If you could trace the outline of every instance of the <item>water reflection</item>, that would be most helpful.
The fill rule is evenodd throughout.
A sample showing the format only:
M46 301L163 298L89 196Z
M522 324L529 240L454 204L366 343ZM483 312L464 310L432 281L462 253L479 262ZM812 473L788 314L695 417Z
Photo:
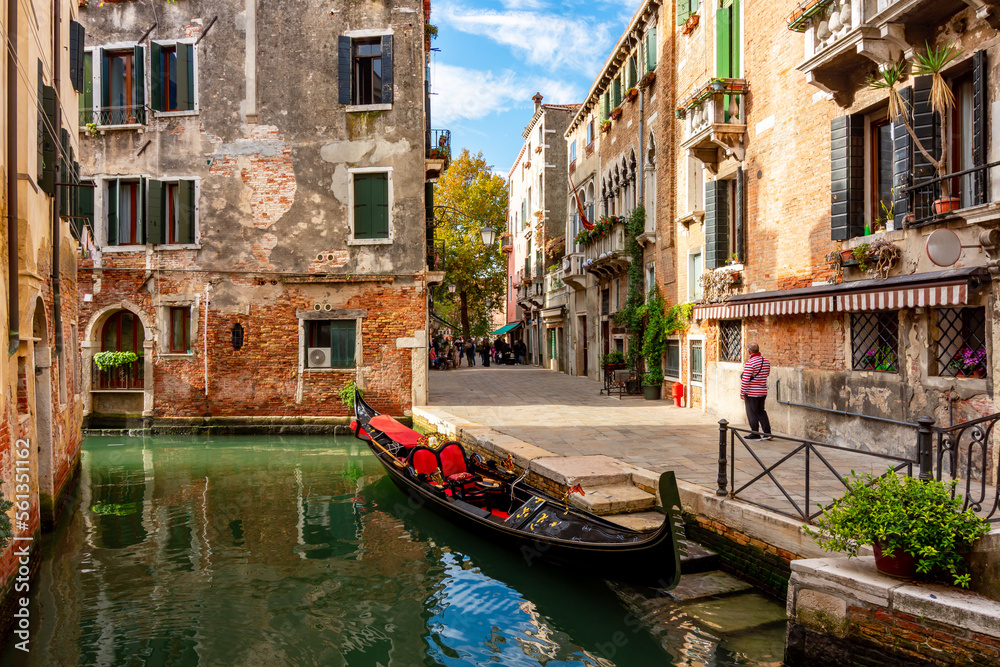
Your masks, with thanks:
M528 566L520 556L462 532L436 516L411 508L363 445L353 440L309 438L157 438L133 439L89 438L85 444L76 510L42 546L48 555L34 587L31 665L430 665L571 665L736 664L744 661L679 613L675 632L662 633L647 622L640 589L614 586L539 563ZM1 664L26 664L9 644L0 656Z

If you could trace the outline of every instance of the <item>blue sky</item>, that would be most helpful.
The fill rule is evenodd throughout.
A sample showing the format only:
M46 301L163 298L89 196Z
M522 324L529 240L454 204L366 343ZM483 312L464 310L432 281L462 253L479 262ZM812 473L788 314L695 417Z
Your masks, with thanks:
M547 104L581 103L609 53L642 0L432 0L431 23L438 27L439 35L432 43L431 78L432 127L451 130L454 153L467 146L473 154L481 150L494 170L506 176L523 142L521 132L532 116L532 95L539 91Z

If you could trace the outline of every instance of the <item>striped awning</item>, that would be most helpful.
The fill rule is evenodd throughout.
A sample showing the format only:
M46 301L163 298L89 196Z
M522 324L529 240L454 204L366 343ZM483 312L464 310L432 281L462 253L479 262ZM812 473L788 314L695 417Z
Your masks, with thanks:
M782 297L780 292L772 292L757 300L752 300L752 295L741 295L741 300L718 304L695 305L693 316L697 320L727 319L838 312L850 312L884 310L895 310L903 308L956 306L968 304L969 294L969 278L964 278L919 285L904 284L873 287L872 281L861 282L867 289L850 289L850 284L837 285L843 292L835 294L791 295Z

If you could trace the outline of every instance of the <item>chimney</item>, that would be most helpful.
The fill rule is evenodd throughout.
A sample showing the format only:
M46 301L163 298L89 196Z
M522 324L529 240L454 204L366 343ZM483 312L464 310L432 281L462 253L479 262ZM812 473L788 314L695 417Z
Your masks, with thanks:
M540 108L543 97L540 92L536 92L536 94L531 98L534 102L534 109L536 113Z

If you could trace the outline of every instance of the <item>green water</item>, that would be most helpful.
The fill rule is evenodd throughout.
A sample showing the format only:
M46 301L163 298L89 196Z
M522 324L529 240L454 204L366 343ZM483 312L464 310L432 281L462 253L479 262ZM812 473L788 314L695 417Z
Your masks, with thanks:
M459 665L719 665L780 663L783 627L773 623L761 629L747 619L777 605L756 597L701 614L647 590L580 576L539 563L527 564L519 555L457 530L440 518L410 506L360 441L312 437L128 438L87 438L73 506L42 546L46 556L32 590L31 653L20 653L9 640L0 654L0 665L355 665L360 666Z

